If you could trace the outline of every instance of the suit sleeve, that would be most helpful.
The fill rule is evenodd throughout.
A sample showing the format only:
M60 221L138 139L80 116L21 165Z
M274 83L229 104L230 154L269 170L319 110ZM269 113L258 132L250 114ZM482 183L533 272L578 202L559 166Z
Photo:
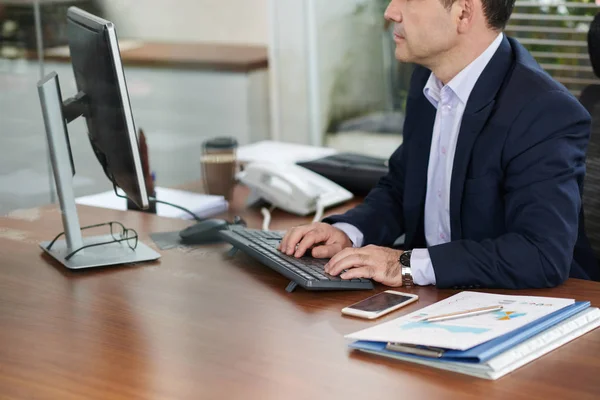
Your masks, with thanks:
M590 117L583 107L570 95L561 91L548 92L528 104L515 119L509 131L503 152L505 220L507 234L481 241L461 240L429 247L438 287L462 288L466 287L531 288L552 287L560 284L568 278L575 244L578 234L578 218L581 206L581 185L585 172L585 157L590 129Z
M404 233L403 206L403 195L405 164L405 157L403 153L403 144L393 154L389 161L389 173L381 178L376 187L372 190L361 204L342 215L337 215L326 218L324 222L332 224L341 222L350 224L356 227L364 236L362 244L392 245L396 239Z

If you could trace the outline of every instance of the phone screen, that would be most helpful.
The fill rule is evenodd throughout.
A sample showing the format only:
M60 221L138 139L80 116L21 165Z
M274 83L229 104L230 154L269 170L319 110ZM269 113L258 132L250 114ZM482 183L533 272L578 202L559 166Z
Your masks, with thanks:
M368 298L355 304L348 307L368 312L377 312L382 311L394 306L413 299L412 297L396 294L386 292L382 292L378 294Z

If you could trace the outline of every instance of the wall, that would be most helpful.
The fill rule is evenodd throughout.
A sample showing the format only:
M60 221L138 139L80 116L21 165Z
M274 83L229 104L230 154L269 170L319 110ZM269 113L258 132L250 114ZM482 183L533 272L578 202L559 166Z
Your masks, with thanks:
M389 34L383 31L384 19L374 0L332 0L328 2L317 1L315 7L319 51L320 105L322 116L320 123L322 131L334 124L349 118L365 115L374 111L382 111L391 106L386 103L388 91L386 87L386 79L383 35Z
M388 78L385 71L386 65L383 40L383 16L374 0L270 0L270 22L273 30L269 45L270 54L272 114L274 136L285 141L321 145L328 127L340 119L360 116L373 111L381 111L389 108Z
M100 0L99 4L103 8L105 17L116 24L120 37L127 38L162 41L205 42L240 44L267 45L268 29L268 17L267 0L110 0Z
M328 127L342 117L349 117L387 108L389 94L386 89L385 58L382 48L382 31L383 17L374 0L121 0L100 0L107 18L116 23L120 38L171 41L196 41L264 45L269 45L271 122L273 137L290 142L321 144Z

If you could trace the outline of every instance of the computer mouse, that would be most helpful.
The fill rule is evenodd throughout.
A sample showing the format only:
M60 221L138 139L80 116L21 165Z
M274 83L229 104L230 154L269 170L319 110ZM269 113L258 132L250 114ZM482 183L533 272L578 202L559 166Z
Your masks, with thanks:
M221 230L226 229L229 224L227 221L220 219L207 219L189 227L179 232L182 242L186 244L199 244L215 242L220 240L218 233Z

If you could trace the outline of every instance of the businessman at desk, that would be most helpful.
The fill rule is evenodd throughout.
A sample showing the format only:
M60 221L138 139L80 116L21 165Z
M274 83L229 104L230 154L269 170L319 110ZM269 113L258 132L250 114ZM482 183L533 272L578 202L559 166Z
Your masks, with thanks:
M284 236L279 249L289 255L301 256L309 250L314 257L331 258L325 268L330 274L348 278L367 277L390 286L434 284L443 288L535 288L556 286L569 278L600 279L600 271L584 231L581 197L590 124L589 114L566 89L547 75L520 44L502 33L513 8L514 0L392 0L385 13L386 19L394 23L397 60L419 64L413 75L407 103L403 143L390 158L390 170L360 205L344 214L327 218L324 222L293 228ZM405 235L405 251L389 248L401 234Z

